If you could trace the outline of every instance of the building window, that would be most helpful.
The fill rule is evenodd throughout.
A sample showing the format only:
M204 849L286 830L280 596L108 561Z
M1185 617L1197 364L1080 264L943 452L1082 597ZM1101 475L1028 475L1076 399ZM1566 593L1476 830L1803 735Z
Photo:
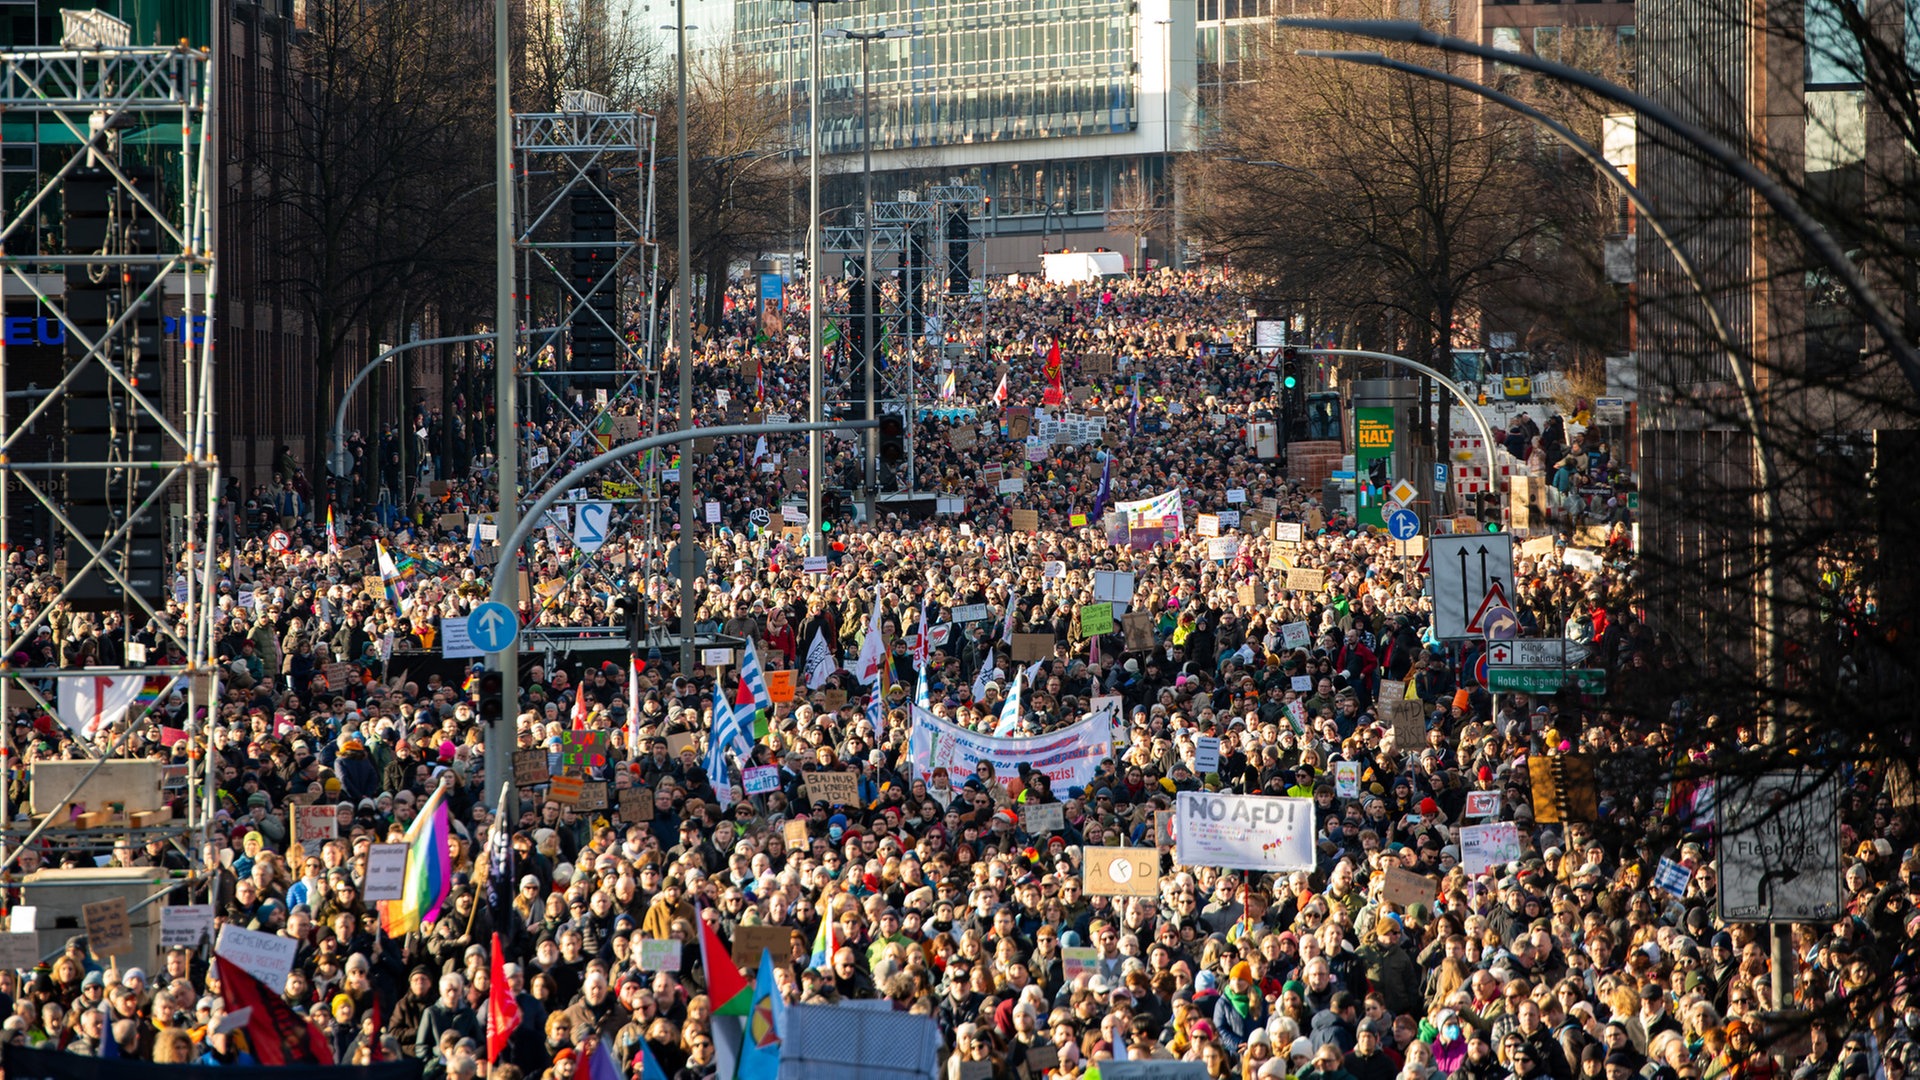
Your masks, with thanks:
M1864 18L1856 0L1806 0L1804 7L1805 42L1804 44L1806 89L1844 89L1860 86L1862 79L1862 58L1859 34Z
M1533 28L1533 50L1536 55L1544 59L1557 61L1560 56L1560 40L1561 28L1552 25Z

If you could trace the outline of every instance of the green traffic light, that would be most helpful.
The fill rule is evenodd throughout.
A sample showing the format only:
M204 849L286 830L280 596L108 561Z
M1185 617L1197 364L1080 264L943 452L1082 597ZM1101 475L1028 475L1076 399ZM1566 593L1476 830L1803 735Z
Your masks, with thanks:
M1496 534L1501 531L1501 525L1497 522L1488 522L1486 525L1486 532Z
M820 525L820 529L823 533L830 532L833 527L831 520L823 520Z
M1292 389L1297 387L1297 378L1293 376L1287 376L1284 380L1284 386L1288 389Z

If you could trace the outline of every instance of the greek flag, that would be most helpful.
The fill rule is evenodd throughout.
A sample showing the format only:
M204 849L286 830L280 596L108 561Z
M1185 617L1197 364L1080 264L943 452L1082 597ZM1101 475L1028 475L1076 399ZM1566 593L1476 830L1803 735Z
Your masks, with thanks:
M745 644L741 666L741 678L752 695L752 710L770 709L773 704L765 675L764 669L752 640L750 638Z
M1026 676L1026 672L1018 672L1014 676L1000 714L998 723L993 733L995 737L1006 737L1012 735L1021 719L1022 709L1022 699L1021 686Z
M708 751L704 766L711 784L722 807L729 805L731 792L725 754L738 732L738 724L734 710L728 703L720 682L716 679L713 690L713 719Z

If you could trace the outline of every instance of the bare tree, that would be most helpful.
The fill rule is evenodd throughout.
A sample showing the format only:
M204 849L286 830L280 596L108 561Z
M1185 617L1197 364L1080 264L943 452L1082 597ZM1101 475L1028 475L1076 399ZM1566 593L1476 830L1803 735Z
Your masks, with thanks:
M427 296L448 296L450 285L489 271L489 199L475 197L490 189L489 94L472 92L490 83L491 32L456 0L424 0L402 5L364 5L351 0L321 0L309 7L311 32L293 58L300 71L272 112L289 124L281 137L267 140L257 165L267 177L260 199L237 212L278 215L285 224L281 287L289 290L312 323L318 343L313 431L328 431L349 360L357 360L388 326L404 327ZM322 439L316 439L313 475L322 476Z
M1107 229L1133 236L1134 244L1128 258L1134 262L1137 272L1145 269L1142 257L1149 235L1165 234L1171 222L1171 208L1136 176L1123 179L1113 190L1106 216Z
M706 325L716 325L721 317L728 266L738 258L759 253L786 231L792 190L798 181L798 165L790 147L786 102L765 89L774 82L754 71L748 60L731 50L719 49L689 55L688 81L689 211L692 266L708 277L701 318ZM660 87L653 100L661 121L661 143L670 147L678 112L671 81ZM677 199L673 169L660 169L658 203L667 222ZM660 234L670 241L676 230L663 228ZM678 258L669 241L665 254Z
M615 111L643 110L668 72L656 40L632 4L622 0L537 0L526 5L522 72L515 79L515 107L528 112L556 112L560 107L562 90L586 90L604 94Z

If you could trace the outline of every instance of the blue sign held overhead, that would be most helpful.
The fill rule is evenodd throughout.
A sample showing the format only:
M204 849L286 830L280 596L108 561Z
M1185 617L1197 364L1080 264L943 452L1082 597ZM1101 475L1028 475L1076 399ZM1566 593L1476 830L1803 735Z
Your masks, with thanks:
M1398 541L1406 541L1420 535L1420 520L1415 512L1403 508L1390 513L1385 521L1389 536Z
M514 611L506 605L495 601L488 601L477 606L468 617L468 628L470 640L486 653L495 653L507 650L515 643L521 628L519 619Z

